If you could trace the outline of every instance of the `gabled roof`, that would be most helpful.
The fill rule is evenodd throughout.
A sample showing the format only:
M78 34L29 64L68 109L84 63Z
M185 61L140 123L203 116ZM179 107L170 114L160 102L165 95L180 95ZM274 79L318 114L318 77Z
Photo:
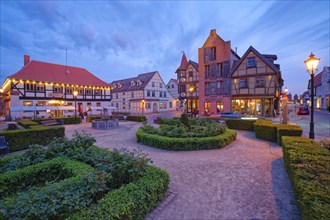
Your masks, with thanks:
M80 85L109 87L109 85L85 69L83 68L62 65L32 60L27 64L20 70L14 74L11 75L7 78L13 79L34 81L47 82L69 84Z
M172 82L176 83L177 85L178 81L179 80L171 78L167 84L166 85L170 84Z
M120 80L117 80L110 83L112 88L112 92L119 92L130 91L143 90L147 85L154 75L158 73L159 72L155 71L153 72L152 72L140 74L136 77L129 78ZM135 82L135 84L133 87L130 83ZM118 87L118 85L119 84L122 86ZM140 84L136 83L139 82L140 82ZM117 87L114 86L117 85Z
M186 70L187 66L187 62L188 64L187 59L187 57L186 59L185 53L183 53L181 61L180 66L177 68L176 73L180 70Z
M189 60L188 64L191 64L198 72L198 67L199 67L198 63L195 62L191 60Z
M231 75L235 72L240 65L246 58L251 51L257 56L272 69L276 72L279 73L280 73L280 69L274 64L270 62L270 61L261 54L254 48L251 45L239 61L234 63L233 67L232 68ZM267 56L269 56L268 54Z

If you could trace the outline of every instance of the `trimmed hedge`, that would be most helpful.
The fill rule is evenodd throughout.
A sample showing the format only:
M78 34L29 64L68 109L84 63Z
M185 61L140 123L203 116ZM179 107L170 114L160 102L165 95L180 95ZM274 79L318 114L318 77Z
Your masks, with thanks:
M87 174L88 171L93 171L92 167L86 164L77 161L69 160L63 157L57 157L57 158L45 162L39 163L19 169L13 170L0 175L0 198L2 198L9 195L9 194L19 192L27 189L33 186L47 182L50 182L56 180L58 181L70 177L82 174Z
M146 119L147 121L146 116L132 116L128 115L126 120L140 122L146 121Z
M36 122L40 124L41 124L41 121L54 120L56 120L59 124L62 119L64 121L62 122L66 125L67 124L72 124L81 123L81 119L82 118L78 117L77 116L75 121L75 117L64 117L62 118L51 118L35 119L31 120L35 122Z
M180 118L165 118L157 117L157 124L165 124L175 126L177 126L181 124Z
M225 121L228 128L233 129L239 130L254 131L254 123L258 120L252 119L245 119L227 118L212 118L212 120L216 120L216 121L220 120L224 120Z
M88 122L92 122L94 120L98 119L102 119L102 116L88 116L87 120Z
M176 138L166 137L154 134L148 134L144 132L142 128L139 128L136 134L137 142L150 146L169 150L186 151L194 150L211 149L221 148L227 145L236 139L237 134L235 131L228 129L222 134L215 136L211 137L195 138Z
M170 179L167 173L158 168L151 166L147 168L147 173L141 178L135 182L129 184L121 187L109 193L96 204L87 209L83 210L71 215L68 219L72 220L91 219L144 219L145 215L155 208L160 201L164 198L167 191Z
M54 138L63 138L65 134L65 128L62 126L55 126L47 127L43 126L43 127L31 129L24 130L20 130L6 131L0 132L0 136L5 136L9 144L9 147L10 151L16 151L20 150L27 149L29 145L35 144L46 145L50 143Z
M254 131L257 138L273 142L277 142L280 145L282 145L282 136L296 136L300 137L301 136L303 131L302 130L299 126L295 125L277 124L272 124L272 121L268 120L257 120L254 125Z
M296 199L301 212L301 216L303 220L316 219L330 219L330 151L329 151L310 139L298 137L282 137L283 149L283 153L285 166L293 186Z
M38 123L33 121L24 119L25 120L20 120L19 119L18 124L27 129L28 128L32 127L30 126L35 126L39 125Z

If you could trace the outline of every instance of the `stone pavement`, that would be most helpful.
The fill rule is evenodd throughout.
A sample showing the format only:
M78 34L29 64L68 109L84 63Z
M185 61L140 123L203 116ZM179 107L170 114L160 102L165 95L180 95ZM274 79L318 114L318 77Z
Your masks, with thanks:
M228 219L299 219L299 211L295 205L292 188L283 164L282 153L282 148L273 143L256 139L253 132L238 131L238 139L223 149L182 152L168 151L146 146L136 143L135 131L142 123L122 121L119 128L103 131L91 129L91 123L85 123L78 125L66 125L66 136L71 137L75 130L93 135L97 140L96 144L101 147L111 149L116 148L139 149L148 154L153 161L155 166L161 167L169 173L171 178L170 189L175 192L175 196L170 196L171 200L152 213L152 219Z

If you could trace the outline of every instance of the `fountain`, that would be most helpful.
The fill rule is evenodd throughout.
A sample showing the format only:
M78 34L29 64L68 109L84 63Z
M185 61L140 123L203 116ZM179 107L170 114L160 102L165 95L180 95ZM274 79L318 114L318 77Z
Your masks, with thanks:
M103 130L111 129L117 127L119 127L119 120L117 119L112 119L110 114L110 117L108 113L108 108L101 107L97 107L103 110L103 114L102 119L98 119L92 120L92 128Z

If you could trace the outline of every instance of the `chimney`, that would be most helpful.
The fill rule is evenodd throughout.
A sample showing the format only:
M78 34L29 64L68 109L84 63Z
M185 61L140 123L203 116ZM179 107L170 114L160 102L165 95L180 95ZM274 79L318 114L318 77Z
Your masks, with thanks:
M214 37L216 36L216 29L212 29L210 32L210 35Z
M24 55L24 66L28 64L30 61L30 56L28 55Z

